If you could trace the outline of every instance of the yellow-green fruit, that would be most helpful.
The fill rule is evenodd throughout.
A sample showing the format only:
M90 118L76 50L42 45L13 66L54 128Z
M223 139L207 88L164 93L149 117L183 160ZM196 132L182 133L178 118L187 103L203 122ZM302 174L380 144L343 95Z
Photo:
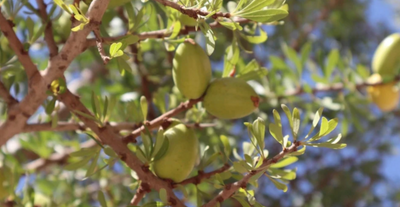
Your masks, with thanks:
M181 24L188 26L196 26L197 24L197 23L196 19L193 18L187 15L183 14L181 15L179 21L180 19Z
M241 79L235 78L221 78L213 81L208 88L204 97L203 104L206 110L211 114L221 119L236 119L244 117L252 113L258 106L260 99L259 97L252 87L245 81Z
M191 99L195 99L199 98L203 95L206 90L208 85L211 78L211 66L209 58L203 49L199 45L194 42L184 42L178 46L173 61L173 79L175 84L179 90L186 98Z
M198 157L198 152L199 144L194 132L193 129L188 128L183 124L177 124L167 130L164 134L165 138L169 140L169 146L167 151L162 158L154 162L152 167L156 175L162 178L166 179L170 179L176 182L180 182L187 178L193 169L195 165L196 161Z
M398 106L400 95L398 90L395 86L396 82L391 82L383 85L369 86L367 89L369 96L372 101L381 111L388 112L393 110ZM373 74L368 80L369 83L378 83L382 81L381 75L377 74Z
M385 38L380 44L375 52L372 62L372 68L374 72L379 74L383 76L388 76L395 75L396 71L400 66L400 33L395 33Z

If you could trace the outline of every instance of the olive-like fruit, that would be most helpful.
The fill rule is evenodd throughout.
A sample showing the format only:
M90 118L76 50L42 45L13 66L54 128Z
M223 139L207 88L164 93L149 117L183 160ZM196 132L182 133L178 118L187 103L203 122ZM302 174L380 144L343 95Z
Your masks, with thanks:
M380 44L374 54L372 62L372 68L374 72L379 74L382 76L387 76L396 75L397 69L399 69L400 65L400 33L395 33L385 38Z
M182 25L189 26L196 26L197 24L197 23L196 19L193 18L187 15L183 14L182 14L179 19Z
M164 134L165 138L169 140L169 146L165 154L161 158L157 160L152 164L152 168L158 177L166 179L170 179L177 183L182 181L187 178L193 169L198 158L199 148L199 143L197 138L193 129L188 128L183 124L180 123L166 130Z
M202 48L192 40L183 42L179 45L176 51L173 61L173 79L175 84L179 90L186 98L191 99L195 99L199 98L203 95L206 90L211 78L211 64L208 56Z
M245 81L241 79L228 77L229 78L222 78L214 80L209 86L206 92L203 102L204 107L210 114L218 118L223 119L236 119L244 117L250 114L258 107L260 99L254 89Z
M367 91L371 100L380 110L384 112L388 112L393 110L398 106L400 95L398 90L395 86L396 82L392 82L381 85L377 85L369 86L367 87ZM368 80L368 82L372 84L381 82L382 81L382 77L378 74L373 74Z

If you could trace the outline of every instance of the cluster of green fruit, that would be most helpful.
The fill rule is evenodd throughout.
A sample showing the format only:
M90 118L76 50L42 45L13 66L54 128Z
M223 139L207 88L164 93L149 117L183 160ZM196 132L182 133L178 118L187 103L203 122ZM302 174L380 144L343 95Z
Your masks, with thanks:
M368 80L368 83L372 84L379 83L387 79L391 79L398 74L400 67L400 33L395 33L385 38L380 44L375 52L372 62L372 67L374 74L372 74ZM369 86L367 89L370 98L375 105L379 107L382 111L386 112L394 110L398 105L400 96L399 91L397 87L395 87L397 81L393 81L380 85Z
M251 86L245 81L241 79L231 77L219 78L211 81L211 64L209 58L203 49L197 44L193 40L189 39L178 46L173 61L173 79L175 84L181 93L188 99L198 99L204 96L203 103L204 108L212 115L220 119L236 119L244 117L253 112L258 106L260 98ZM190 173L193 169L198 158L198 151L199 145L193 129L188 128L183 124L178 124L169 128L164 134L169 141L169 147L167 151L161 159L155 161L152 166L153 170L159 177L173 180L175 182L180 182L189 176Z

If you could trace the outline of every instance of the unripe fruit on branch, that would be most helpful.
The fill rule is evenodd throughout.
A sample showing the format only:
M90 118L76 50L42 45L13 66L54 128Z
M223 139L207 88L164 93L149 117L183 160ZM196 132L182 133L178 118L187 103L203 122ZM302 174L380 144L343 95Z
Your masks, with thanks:
M380 44L375 52L372 62L372 68L374 72L379 74L382 76L386 76L397 75L395 74L399 71L396 70L399 69L400 65L400 35L399 33L395 33L385 38Z
M152 167L156 175L162 178L166 179L170 179L177 183L182 181L187 178L193 169L198 158L199 144L194 132L193 129L188 128L183 124L179 124L169 128L164 134L166 140L167 138L169 142L169 146L167 151L162 158L154 162Z
M221 119L236 119L244 117L252 113L258 106L260 99L254 89L245 81L241 79L237 78L221 78L213 81L210 85L207 90L203 101L203 105L208 112L214 116Z
M211 66L209 58L203 49L197 44L192 40L188 40L178 46L173 61L173 79L175 84L179 90L186 98L191 99L195 99L199 98L203 95L206 90L208 85L211 78Z
M367 91L372 102L382 111L386 112L394 110L398 105L400 96L399 92L395 85L397 83L395 82L392 82L381 85L369 86L367 87ZM382 80L381 76L378 74L373 74L368 80L368 82L372 84L381 82Z

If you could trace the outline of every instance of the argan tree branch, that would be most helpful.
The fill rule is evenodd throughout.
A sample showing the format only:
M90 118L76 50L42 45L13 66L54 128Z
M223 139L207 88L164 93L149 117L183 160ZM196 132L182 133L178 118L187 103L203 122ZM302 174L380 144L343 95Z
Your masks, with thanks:
M161 39L170 36L171 34L170 30L166 29L161 30L145 32L138 34L139 40L152 39ZM109 44L113 42L117 41L125 37L127 35L120 35L122 36L110 37L103 37L103 43ZM186 26L180 29L179 35L182 35L187 34L191 32L197 32L196 27ZM96 46L96 39L91 38L87 40L86 44L86 48ZM250 23L250 20L242 18L238 18L234 20L234 21L240 24ZM216 21L208 25L212 28L216 28L221 27L223 26Z
M56 42L55 42L53 33L52 28L52 22L51 22L49 17L48 16L46 9L47 6L45 5L44 0L36 0L37 3L39 7L39 11L42 21L42 23L46 25L45 28L44 34L44 38L48 46L50 53L50 58L54 57L54 56L58 55L58 48Z
M163 188L166 189L170 202L172 206L182 207L185 206L176 196L170 186L167 182L160 179L154 175L152 173L132 152L122 140L119 134L115 133L113 128L109 125L104 126L100 127L93 121L85 117L81 116L78 113L77 115L85 125L91 129L99 138L102 143L107 145L111 147L116 153L122 161L126 163L126 165L136 172L138 176L143 183L147 183L152 189L159 190ZM59 96L59 100L63 102L71 112L78 111L87 114L91 114L89 110L80 102L78 97L74 95L68 90Z
M110 57L106 55L105 51L102 44L104 44L101 42L103 42L102 38L100 34L99 28L97 28L93 30L94 35L95 33L96 40L96 44L100 55L102 59L104 64L106 65L111 59Z
M197 19L199 17L196 15L206 16L210 14L210 12L202 11L200 9L196 9L186 8L182 5L180 5L172 1L168 0L154 0L157 2L164 5L175 9L179 11L183 14L185 14L193 18ZM211 16L212 18L216 19L219 17L224 17L229 18L231 17L230 13L228 13L216 12L215 14Z
M7 142L10 138L21 131L25 125L28 118L34 114L47 97L46 90L53 80L62 77L64 72L75 57L81 53L86 41L88 34L93 30L95 25L89 23L80 31L76 32L72 32L66 43L58 55L54 57L50 60L47 68L43 73L43 78L25 51L24 51L21 43L16 36L11 26L3 15L0 13L0 28L3 33L8 39L11 46L17 55L21 63L24 67L27 73L29 81L28 88L29 88L28 93L21 102L14 107L9 112L6 122L0 126L0 146ZM91 4L88 11L88 17L90 21L96 22L100 22L105 11L106 11L109 0L94 0Z
M177 108L171 110L165 113L153 120L149 122L146 126L148 129L154 129L158 127L169 118L170 118L188 109L189 109L195 104L201 101L202 97L198 99L192 99L180 104ZM128 143L135 142L137 137L145 130L145 126L142 126L134 131L129 135L123 138L123 142L127 144Z
M202 183L200 182L203 180L208 179L214 175L218 174L219 173L225 172L227 170L231 167L229 164L224 164L222 167L216 170L206 173L205 173L201 171L198 172L198 175L195 176L190 178L186 179L179 183L175 183L178 185L196 184Z
M17 100L10 94L8 90L1 81L0 83L0 96L4 101L7 105L9 107L14 106L12 105L18 104L18 100Z
M273 158L264 160L263 164L257 169L252 171L246 175L240 180L232 184L228 185L225 186L224 190L223 190L214 198L202 207L213 207L217 205L217 203L221 203L225 200L229 198L236 192L241 188L245 188L247 185L251 177L255 176L257 173L261 172L267 168L272 164L275 163L283 158L287 155L292 152L295 152L300 145L300 143L298 142L294 142L290 147L285 149L275 156Z
M52 123L48 123L30 124L26 125L23 130L22 133L27 133L43 131L69 131L82 130L82 131L86 129L85 125L82 123L59 122L58 122L56 126L54 127L53 128ZM114 128L115 132L126 131L132 131L138 128L142 124L136 124L125 122L120 122L118 123L110 123L110 125Z
M151 191L150 187L149 185L145 183L141 183L130 203L132 205L133 205L137 206L139 203L147 193Z

